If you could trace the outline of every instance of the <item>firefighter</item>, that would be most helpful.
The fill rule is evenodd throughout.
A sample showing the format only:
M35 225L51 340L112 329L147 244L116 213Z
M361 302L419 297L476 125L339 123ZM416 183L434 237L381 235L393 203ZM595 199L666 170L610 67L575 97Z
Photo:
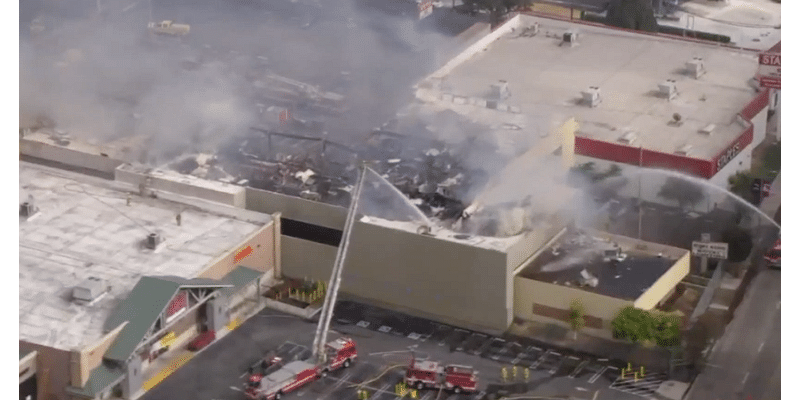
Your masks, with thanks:
M526 382L528 382L530 377L530 369L526 367L524 370L524 377Z
M515 381L517 380L518 374L518 369L516 365L515 364L512 368L512 376Z
M507 367L503 366L501 370L502 380L504 383L508 381L508 371Z

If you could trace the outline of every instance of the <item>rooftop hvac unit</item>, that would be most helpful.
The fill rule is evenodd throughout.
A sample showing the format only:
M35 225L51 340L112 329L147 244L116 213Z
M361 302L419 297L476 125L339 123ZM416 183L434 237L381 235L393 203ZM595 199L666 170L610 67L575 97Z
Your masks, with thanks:
M94 300L107 291L107 287L104 281L96 277L90 277L73 288L73 299L81 301L90 302Z
M628 131L619 137L618 141L621 143L625 144L630 145L634 143L638 137L637 133L633 131Z
M586 90L582 92L583 99L586 104L590 105L590 107L596 107L600 104L601 100L600 93L600 88L596 86L591 86Z
M701 134L710 135L711 135L716 127L716 125L714 124L710 124L706 126L699 131Z
M676 80L668 79L658 85L660 93L669 100L676 98L677 93Z
M508 87L508 82L504 80L501 80L497 83L491 85L492 97L500 100L504 100L510 97L510 93Z
M578 36L578 32L568 31L563 34L562 40L562 44L573 46L577 44Z
M692 60L686 63L686 68L690 76L692 76L696 79L700 78L706 71L704 65L703 59L699 57L694 57Z
M37 210L32 201L25 201L27 202L23 202L20 206L20 217L28 218L34 215L35 214Z
M691 150L693 146L689 144L686 144L678 149L676 152L676 154L684 156L689 156L691 152Z
M149 249L156 249L156 248L161 241L161 236L157 233L149 233L145 240L145 247Z

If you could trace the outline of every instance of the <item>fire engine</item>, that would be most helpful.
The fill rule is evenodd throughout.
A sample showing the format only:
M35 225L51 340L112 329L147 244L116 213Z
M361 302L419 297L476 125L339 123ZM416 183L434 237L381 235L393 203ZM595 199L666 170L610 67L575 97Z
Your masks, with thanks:
M283 395L315 380L331 371L343 368L349 367L358 356L355 342L349 338L339 338L326 344L326 362L320 365L309 361L294 361L288 363L272 373L266 374L266 370L271 366L281 363L282 359L270 352L260 363L262 370L250 376L244 392L248 398L255 400L278 400Z
M316 364L303 361L294 361L287 364L282 368L268 375L264 376L257 374L251 376L246 388L245 393L248 398L254 400L275 400L280 399L283 395L301 387L319 378L320 376L320 371Z
M472 367L466 366L454 365L440 366L439 363L431 361L419 361L413 358L404 378L404 382L411 387L414 387L420 390L428 388L450 390L457 394L463 392L473 392L477 390L477 373Z
M764 258L767 262L767 266L775 268L780 268L781 264L781 248L780 237L775 243L772 248L768 250L766 254L765 253Z
M325 344L327 364L320 369L322 374L342 368L348 368L358 355L355 343L351 338L340 338Z

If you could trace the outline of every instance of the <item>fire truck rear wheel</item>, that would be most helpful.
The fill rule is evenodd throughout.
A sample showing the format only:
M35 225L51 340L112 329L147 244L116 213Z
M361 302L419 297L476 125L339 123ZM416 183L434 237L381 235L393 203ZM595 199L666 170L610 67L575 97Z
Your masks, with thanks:
M416 388L419 390L423 390L425 386L422 382L417 382L416 384Z
M351 365L351 363L350 359L346 359L343 364L344 367L347 368Z
M456 394L460 394L461 392L461 388L456 386L455 388L454 386L453 392Z
M281 392L277 392L274 398L276 399L274 400L278 400L282 398L282 394Z

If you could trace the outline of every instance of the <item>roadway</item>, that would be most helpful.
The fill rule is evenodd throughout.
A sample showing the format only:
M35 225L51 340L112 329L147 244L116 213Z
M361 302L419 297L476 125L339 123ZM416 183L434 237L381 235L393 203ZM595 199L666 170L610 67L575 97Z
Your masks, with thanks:
M774 400L780 398L781 326L780 304L781 288L780 284L781 276L780 271L763 269L755 278L722 338L716 343L710 355L704 372L698 376L686 398L690 400L723 399L733 399Z

